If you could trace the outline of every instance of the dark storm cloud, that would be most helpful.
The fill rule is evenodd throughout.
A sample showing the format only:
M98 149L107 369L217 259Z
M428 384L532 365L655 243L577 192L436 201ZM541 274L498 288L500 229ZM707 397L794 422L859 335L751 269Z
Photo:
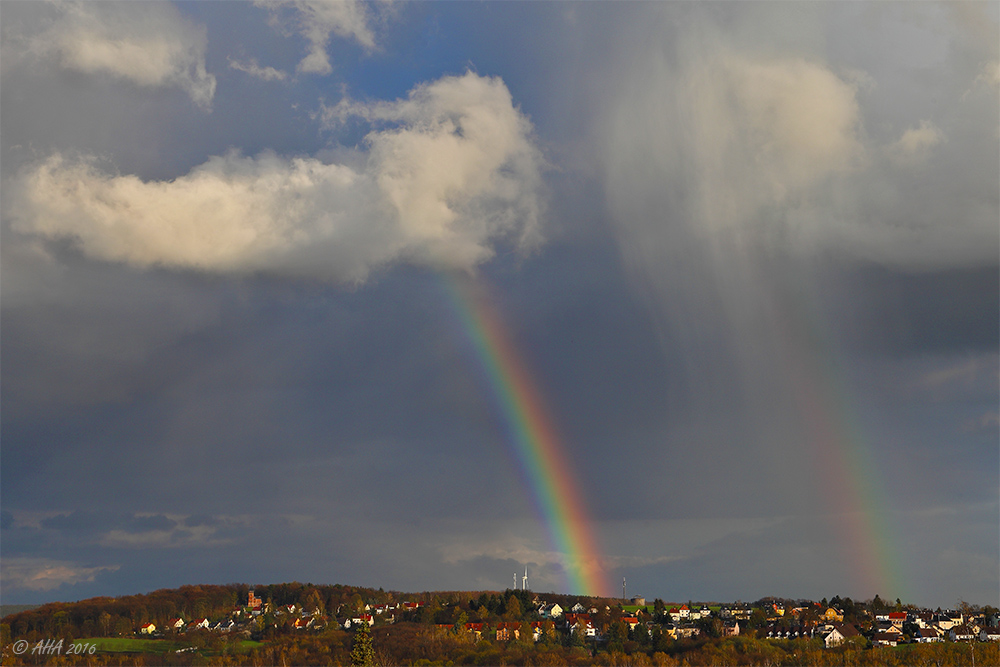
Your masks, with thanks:
M830 302L835 305L840 298L839 310L843 315L839 329L846 345L861 352L892 355L951 354L995 350L1000 333L1000 274L996 267L945 270L932 272L904 272L889 268L868 266L839 272L826 280Z
M50 57L27 69L3 63L2 165L6 201L11 180L48 171L137 204L162 189L174 205L178 187L242 182L259 191L259 175L302 176L292 165L345 169L427 214L418 227L451 206L457 159L472 179L459 202L470 220L514 201L523 215L505 234L456 238L447 248L484 248L475 265L561 435L612 575L649 598L874 595L858 584L831 497L818 491L823 468L794 378L818 391L835 427L849 423L893 524L913 602L947 604L996 588L997 353L998 323L995 30L995 8L811 5L426 4L399 8L398 23L366 23L376 49L332 18L310 17L308 2L284 10L287 32L275 31L266 8L232 3L179 4L171 25L207 31L205 48L193 51L216 82L210 113L191 99L198 77L146 90L120 75L63 68ZM434 270L370 262L372 246L337 245L335 256L373 266L366 284L339 288L316 278L329 247L308 242L268 277L251 261L234 272L140 266L141 242L113 260L115 235L96 230L92 245L37 236L30 225L17 233L5 208L2 231L3 551L4 602L130 593L197 582L313 580L409 590L503 588L526 563L535 589L563 591L566 580L477 353ZM513 154L485 140L449 154L451 123L479 116L511 122ZM4 5L4 48L17 45L11 24L42 35L44 6ZM359 188L333 188L330 207L313 196L322 178L283 188L326 211L370 198ZM514 182L487 157L512 154L531 159ZM399 160L409 142L433 144L422 160ZM524 230L541 233L547 241L525 253ZM292 221L308 234L317 217L307 212ZM68 234L99 228L93 215ZM179 248L160 244L160 260Z

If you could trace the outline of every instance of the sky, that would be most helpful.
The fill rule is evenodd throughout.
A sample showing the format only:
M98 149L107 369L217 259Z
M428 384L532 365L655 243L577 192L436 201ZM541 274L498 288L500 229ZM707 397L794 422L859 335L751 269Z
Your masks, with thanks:
M235 2L51 3L8 1L0 4L0 429L0 597L8 604L138 593L196 583L339 583L406 591L504 589L526 569L535 591L620 595L688 601L878 596L931 607L1000 603L1000 11L998 3L655 3Z

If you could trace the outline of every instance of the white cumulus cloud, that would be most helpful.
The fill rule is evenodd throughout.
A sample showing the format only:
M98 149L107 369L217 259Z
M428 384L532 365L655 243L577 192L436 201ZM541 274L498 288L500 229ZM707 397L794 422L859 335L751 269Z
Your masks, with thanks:
M524 248L538 239L541 156L531 139L531 124L515 106L502 80L469 73L417 86L406 99L367 105L353 103L343 112L359 115L376 124L366 138L367 150L350 164L326 163L315 157L282 157L269 152L250 157L235 152L213 157L175 180L149 180L100 168L94 158L70 158L58 153L19 172L9 188L7 206L14 230L35 237L72 240L89 257L144 267L156 265L216 272L270 272L352 282L363 281L372 269L399 260L468 270L491 256L496 239L509 238Z
M90 74L106 74L145 87L180 87L202 108L210 107L216 88L216 78L206 71L205 56L207 41L206 30L183 17L174 6L168 3L110 3L69 2L56 5L57 15L44 29L21 42L26 46L26 53L54 61L60 68Z

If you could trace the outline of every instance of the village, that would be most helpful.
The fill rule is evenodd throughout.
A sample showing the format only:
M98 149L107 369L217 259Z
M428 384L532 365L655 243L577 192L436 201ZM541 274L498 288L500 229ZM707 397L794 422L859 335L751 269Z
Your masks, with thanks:
M460 634L474 640L552 642L574 645L598 644L629 639L645 643L655 639L658 643L703 637L734 637L746 634L761 639L784 641L820 639L825 649L850 644L858 646L893 647L909 643L966 642L1000 642L1000 614L974 611L882 608L876 595L875 604L852 603L845 621L845 610L832 604L802 601L794 606L771 598L752 603L667 606L661 599L648 606L644 597L636 596L626 602L592 598L590 606L577 602L568 608L531 593L528 612L491 614L485 605L470 601L472 609L464 610L462 603L437 601L434 621L445 615L455 615L456 623L429 623L437 633ZM318 604L309 609L300 604L276 605L257 596L254 589L249 589L246 604L236 605L228 616L219 619L174 617L161 626L147 621L136 630L139 636L157 637L199 631L259 635L267 626L305 632L317 632L332 628L355 631L361 624L373 628L407 621L428 623L427 604L423 601L376 603L359 600L352 610L341 604L334 615L325 615ZM514 592L523 598L527 592L514 590L499 595L509 606ZM469 610L482 620L468 621Z

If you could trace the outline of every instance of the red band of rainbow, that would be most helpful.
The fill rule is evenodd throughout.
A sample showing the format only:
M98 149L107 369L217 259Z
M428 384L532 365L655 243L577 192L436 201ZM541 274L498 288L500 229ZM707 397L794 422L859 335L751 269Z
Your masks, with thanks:
M596 596L607 595L610 589L606 584L600 556L583 499L577 488L560 439L540 396L483 287L467 279L449 276L443 281L464 331L472 344L508 428L508 440L529 481L536 505L544 521L553 547L559 553L571 593Z

